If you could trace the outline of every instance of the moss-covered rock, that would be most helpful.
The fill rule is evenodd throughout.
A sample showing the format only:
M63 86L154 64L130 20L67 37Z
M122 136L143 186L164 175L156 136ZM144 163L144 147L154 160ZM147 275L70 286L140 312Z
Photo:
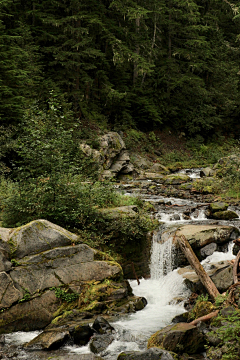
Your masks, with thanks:
M179 324L170 325L157 332L151 336L148 342L148 348L155 347L163 348L163 349L177 353L181 353L185 352L191 354L193 354L203 348L203 336L197 328L196 326L185 323L177 323Z
M214 202L216 203L211 203L209 206L209 208L212 214L220 211L224 211L227 210L228 206L228 204L224 202Z
M237 213L231 210L226 210L224 211L218 211L213 213L212 216L213 219L222 220L229 220L238 219L239 217Z

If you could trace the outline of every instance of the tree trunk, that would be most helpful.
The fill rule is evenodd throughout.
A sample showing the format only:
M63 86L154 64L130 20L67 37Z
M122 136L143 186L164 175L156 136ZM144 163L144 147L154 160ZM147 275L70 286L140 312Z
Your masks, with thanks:
M177 235L176 238L181 249L184 254L192 267L194 269L200 280L208 292L210 296L213 300L219 295L219 292L209 276L205 271L199 261L197 257L193 251L189 243L184 236L178 237Z
M233 278L234 284L238 283L239 279L238 281L238 267L240 256L240 251L239 251L235 260L233 267Z

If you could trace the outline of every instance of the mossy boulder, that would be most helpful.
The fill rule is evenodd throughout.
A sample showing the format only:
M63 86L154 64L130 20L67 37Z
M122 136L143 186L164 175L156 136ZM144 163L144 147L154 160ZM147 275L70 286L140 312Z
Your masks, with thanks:
M227 210L227 209L229 205L227 203L223 202L214 202L216 203L211 203L209 206L209 208L212 214L220 211L224 211Z
M91 248L87 245L80 242L78 237L62 228L44 220L39 220L28 224L15 230L9 234L10 240L6 237L5 242L11 242L16 257L8 273L0 272L0 309L4 310L0 314L0 333L15 331L28 331L40 329L48 325L58 317L75 309L96 314L111 311L115 313L120 301L125 304L133 302L131 289L128 283L123 280L123 274L121 266L108 255ZM129 311L137 311L139 306L135 303L133 307L129 307Z
M218 211L213 213L212 216L213 219L222 220L229 220L238 219L239 217L239 215L235 212L231 210L227 210L223 211Z
M157 332L151 336L148 342L148 348L154 347L158 347L176 353L181 353L185 352L189 354L193 354L202 349L203 349L204 340L202 335L196 326L186 323L177 323L179 324L170 325Z

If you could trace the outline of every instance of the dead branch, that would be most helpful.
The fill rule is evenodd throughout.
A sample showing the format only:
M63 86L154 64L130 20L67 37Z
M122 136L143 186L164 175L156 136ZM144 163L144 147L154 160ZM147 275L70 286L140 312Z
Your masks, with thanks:
M201 321L205 321L204 322L209 320L214 317L216 317L219 311L220 310L216 310L216 311L210 313L206 315L196 319L189 324L191 325L195 325Z

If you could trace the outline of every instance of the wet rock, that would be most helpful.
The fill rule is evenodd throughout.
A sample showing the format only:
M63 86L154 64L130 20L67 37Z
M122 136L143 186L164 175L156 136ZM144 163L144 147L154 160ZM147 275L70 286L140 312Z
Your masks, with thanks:
M189 354L194 354L199 350L203 348L203 336L197 328L198 327L185 323L177 323L179 324L170 325L157 332L151 336L148 342L148 348L155 347L160 347L166 350L175 352L176 353L181 353L185 352Z
M147 302L146 298L142 297L137 297L135 301L134 299L134 305L135 311L139 311L143 309L147 304Z
M90 350L95 354L97 354L103 351L104 350L113 342L114 338L112 335L106 334L102 334L104 335L94 335L91 340L89 344Z
M239 217L237 213L233 211L229 210L224 210L226 211L219 211L215 212L211 215L212 217L213 218L219 220L229 220L238 219Z
M123 352L119 354L117 360L174 360L174 358L169 352L162 349L154 348L152 348L142 352L138 351L135 351Z
M212 255L217 249L217 245L216 243L212 243L207 245L202 248L201 247L200 254L202 259L204 259L208 256Z
M57 329L53 330L45 331L26 344L25 343L25 348L32 349L30 348L39 349L43 349L48 350L53 349L57 349L63 345L70 337L70 335L68 331L64 331L63 329Z
M218 290L222 292L227 290L229 286L231 286L233 282L232 271L232 265L227 261L222 261L217 263L211 264L211 268L206 271L213 281L218 289ZM185 279L184 282L189 289L193 292L201 293L202 292L206 292L199 278L193 269L189 266L187 266L178 270L178 273Z
M114 330L114 328L110 325L106 319L100 316L95 319L95 320L92 327L97 333L102 334L111 334Z
M82 346L86 345L89 341L92 336L93 336L94 332L92 328L87 324L82 324L84 325L79 325L75 326L73 330L70 331L72 337L75 344Z

